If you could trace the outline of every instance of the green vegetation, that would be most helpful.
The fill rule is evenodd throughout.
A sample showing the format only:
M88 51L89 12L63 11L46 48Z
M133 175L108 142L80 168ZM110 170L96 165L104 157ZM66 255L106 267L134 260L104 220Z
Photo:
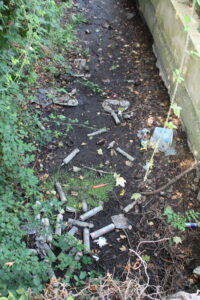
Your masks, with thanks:
M164 211L163 215L167 217L167 222L175 228L182 231L185 231L185 223L188 222L196 221L199 218L200 214L199 212L192 210L190 210L186 211L184 215L180 214L181 213L176 213L169 207L167 207Z
M54 191L53 193L50 192L55 190L55 182L58 180L62 185L64 191L67 197L69 206L77 208L81 208L83 198L89 206L93 207L98 206L100 202L104 202L108 200L108 195L109 191L112 191L115 184L115 180L113 174L106 174L100 177L93 172L83 171L82 170L77 174L73 176L68 174L63 171L61 171L54 175L45 183L44 188L48 192L47 197L49 200L53 198ZM91 187L96 186L101 184L107 184L107 186L102 187L95 189Z
M104 90L97 84L93 82L89 81L80 81L81 84L86 87L93 91L95 93L102 93Z
M52 263L55 265L55 270L68 267L67 255L58 262L51 257L41 260L35 255L31 255L28 249L31 245L30 240L21 226L29 222L30 227L36 225L35 217L38 213L38 208L35 204L36 200L41 201L42 195L40 191L38 179L34 174L34 170L30 167L30 163L34 161L34 152L38 144L42 145L51 141L53 134L48 128L45 132L41 129L43 121L40 116L30 109L27 103L33 99L32 89L38 78L37 69L44 70L38 64L38 60L44 60L44 67L54 75L58 68L62 67L69 71L63 55L73 47L72 43L75 39L75 26L86 19L80 16L73 15L65 26L61 26L60 20L66 9L72 6L70 1L57 2L53 0L2 0L0 4L0 88L0 179L0 239L1 243L0 270L0 299L28 299L26 289L31 288L34 293L43 290L43 285L50 277L48 271ZM52 205L45 203L45 214L55 219L56 209L61 206L55 198ZM71 263L75 269L80 269L81 261L75 263L73 258ZM53 240L53 244L62 242L58 240ZM68 280L75 279L71 277L72 271L69 275ZM81 277L83 280L83 273L79 273Z

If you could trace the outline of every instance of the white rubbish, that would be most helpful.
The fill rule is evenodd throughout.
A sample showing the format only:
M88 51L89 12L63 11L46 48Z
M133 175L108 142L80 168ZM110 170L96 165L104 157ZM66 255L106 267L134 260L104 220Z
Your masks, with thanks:
M121 149L122 148L117 147L116 150L117 151L128 159L128 160L133 161L136 159L134 158L130 155Z
M116 113L112 110L111 112L111 116L112 116L116 124L117 125L121 123Z
M101 129L92 133L86 135L89 137L104 133L108 131L108 129L104 128Z
M132 227L129 222L128 218L125 217L124 214L121 214L117 215L111 216L111 219L114 224L116 228L121 229L130 229L128 230L132 229Z
M79 229L75 226L73 226L68 232L67 234L74 236L75 234L78 230Z
M113 147L116 142L114 141L113 141L109 143L107 149L109 149L113 148Z
M85 227L92 228L94 227L94 224L92 223L84 222L77 220L69 218L67 222L68 222L68 224L76 225L81 227Z
M96 207L86 212L79 217L81 221L84 221L93 216L99 212L103 210L103 206L100 206Z
M88 206L85 200L83 200L82 203L82 208L84 212L87 212L88 210Z
M157 147L157 150L163 152L167 151L170 147L172 143L173 139L173 131L172 129L156 127L154 130L153 134L150 140L150 144L153 148Z
M83 239L85 247L85 249L84 253L87 253L91 251L90 246L90 232L88 228L84 228L83 231Z
M113 111L119 112L118 111L120 110L118 109L123 109L123 111L127 110L129 108L130 104L130 102L125 100L108 99L107 99L103 101L102 106L105 111L111 113Z
M55 235L61 235L62 229L63 215L64 214L59 214L57 215L56 224Z
M64 106L69 106L71 107L78 106L78 100L72 97L72 95L68 94L58 97L53 98L52 100L54 104Z
M62 202L66 202L67 200L67 199L61 185L59 182L56 182L55 186L56 184L56 188Z
M75 148L63 161L64 164L67 164L81 151L77 148Z
M143 150L144 148L146 151L149 144L149 136L150 132L147 128L143 128L145 129L138 130L137 135L140 140L141 140L141 145Z
M115 225L112 223L98 230L93 232L90 234L92 238L93 239L97 238L109 232L114 230L115 229Z
M28 250L31 256L32 255L37 255L38 253L36 249L28 249Z
M134 201L128 205L122 210L126 213L128 213L137 203L137 201L136 200Z
M51 233L50 232L50 223L48 218L42 218L41 221L42 224L45 232L45 238L47 242L51 242L53 238Z
M86 59L76 59L75 58L74 63L79 70L84 70L86 66Z
M200 300L200 298L199 291L196 291L198 292L192 294L182 291L179 292L173 295L169 296L166 298L162 298L162 300Z
M68 206L66 206L65 209L67 212L75 213L77 210L75 208Z
M95 244L96 242L100 248L101 248L106 245L108 244L106 238L104 237L100 237L96 240L94 240Z
M81 168L74 166L73 167L73 172L78 172L82 169Z
M193 273L198 276L200 276L200 266L199 266L197 267L193 270Z

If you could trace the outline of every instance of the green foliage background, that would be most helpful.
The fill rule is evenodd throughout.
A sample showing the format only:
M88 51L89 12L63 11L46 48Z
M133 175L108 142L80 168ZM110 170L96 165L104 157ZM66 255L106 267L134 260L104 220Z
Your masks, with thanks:
M30 163L34 161L34 154L35 147L32 142L26 142L31 139L30 133L36 128L37 115L26 114L26 104L28 100L28 89L36 79L37 75L32 68L36 60L45 55L43 49L46 47L54 50L51 59L60 59L61 55L55 55L58 47L62 50L66 49L74 39L74 31L76 20L72 20L64 27L60 26L60 21L65 9L71 5L69 1L57 4L54 0L4 0L0 2L0 255L0 292L2 296L7 296L9 290L13 291L21 287L26 289L30 287L35 291L40 291L42 288L42 283L48 279L48 275L49 261L39 261L37 256L31 256L26 246L24 237L25 233L20 229L22 224L28 221L34 223L34 216L37 212L33 204L41 198L38 186L38 180L29 166ZM8 265L9 261L13 264Z

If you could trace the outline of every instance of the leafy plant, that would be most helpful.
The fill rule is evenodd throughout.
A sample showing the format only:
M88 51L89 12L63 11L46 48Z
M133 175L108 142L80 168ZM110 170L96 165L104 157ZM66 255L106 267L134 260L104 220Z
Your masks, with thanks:
M193 210L190 210L186 211L185 215L179 214L181 213L175 213L170 207L166 207L168 208L165 208L163 215L167 217L167 222L175 228L179 230L184 231L185 229L185 223L187 222L196 221L197 219L200 215L200 213Z
M80 82L83 86L87 87L93 91L95 93L102 93L104 90L96 83L89 81L80 81Z

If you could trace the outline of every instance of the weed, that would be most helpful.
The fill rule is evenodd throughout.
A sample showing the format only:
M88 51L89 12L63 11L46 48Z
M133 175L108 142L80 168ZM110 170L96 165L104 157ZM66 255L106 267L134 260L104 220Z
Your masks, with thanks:
M85 171L85 172L82 171L78 174L80 175L72 176L69 175L64 172L59 172L51 177L50 180L45 183L44 188L45 190L50 191L54 190L55 184L57 180L61 182L63 189L66 194L68 201L69 205L76 208L81 208L83 198L89 205L93 207L98 206L100 202L104 202L108 200L108 194L113 188L115 181L113 175L107 174L103 176L99 177L98 175L94 176L94 173L89 172ZM108 185L107 186L100 188L95 189L91 187L98 185L103 183Z
M104 90L97 84L93 82L89 81L80 81L81 84L86 87L93 91L95 93L102 93Z
M185 223L188 222L196 221L199 216L200 216L200 213L193 210L189 210L185 212L185 215L179 214L181 213L176 213L169 207L167 207L164 211L163 215L167 217L167 222L175 228L182 231L185 231Z

